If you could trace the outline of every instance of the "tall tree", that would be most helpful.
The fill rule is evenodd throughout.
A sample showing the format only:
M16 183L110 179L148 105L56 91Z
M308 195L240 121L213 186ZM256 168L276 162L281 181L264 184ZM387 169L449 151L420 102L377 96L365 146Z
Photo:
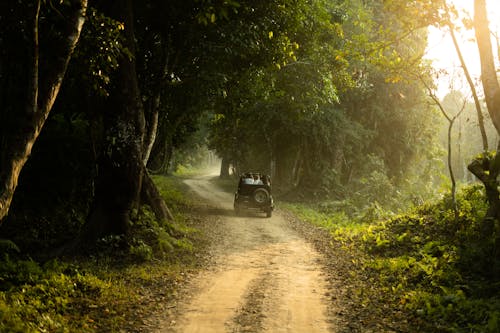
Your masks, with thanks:
M373 161L385 176L396 179L405 177L405 171L417 155L426 156L426 146L432 139L422 85L408 78L408 72L414 68L422 71L421 57L424 51L426 22L414 14L413 5L403 1L372 2L354 1L347 3L312 1L305 5L298 1L291 11L291 16L283 26L290 40L298 46L291 60L277 63L274 68L251 68L234 80L229 81L217 109L211 140L221 154L242 159L232 162L243 167L272 169L281 184L296 184L316 190L320 188L334 191L354 179L360 179L377 170L367 161Z
M98 173L96 183L95 198L82 236L83 240L92 240L111 234L126 234L133 214L141 204L146 204L150 206L158 219L174 219L145 167L156 139L164 91L172 72L168 36L162 29L169 24L160 23L160 16L168 6L161 2L152 2L147 4L135 3L129 0L118 0L110 3L103 4L101 9L106 16L117 22L123 22L123 42L124 50L118 60L117 70L112 76L109 94L102 105L101 113L103 117L104 139L102 150L98 162Z
M24 96L26 103L24 107L17 105L7 105L7 112L12 113L7 117L9 127L2 128L2 135L0 159L0 222L8 213L21 171L29 157L32 149L56 100L69 62L80 36L85 17L87 6L87 0L72 0L61 3L59 9L63 14L57 31L49 42L54 46L49 49L40 44L40 11L42 3L38 0L27 6L30 19L24 27L17 27L23 31L29 31L26 36L21 36L17 43L24 39L28 43L29 57L28 73L23 79L25 90ZM15 25L22 25L26 22L19 18ZM1 63L1 67L4 71L8 64ZM12 2L2 5L3 9L7 8ZM15 47L12 45L4 45L8 47ZM45 53L40 53L41 47ZM5 10L2 15L9 11Z
M475 0L474 5L474 26L481 63L481 78L487 107L493 123L499 134L500 132L500 87L494 63L494 55L491 42L491 34L490 32L485 0Z
M427 90L429 95L442 114L446 119L448 123L447 138L447 162L448 168L451 184L451 189L452 205L455 217L455 221L458 222L459 214L459 209L458 204L456 198L456 179L454 170L452 162L453 158L452 153L452 134L454 123L466 108L466 101L467 100L463 99L463 103L459 110L454 114L446 110L443 104L436 95L430 86L426 85Z
M103 10L108 17L123 23L124 45L128 52L123 52L118 60L118 68L114 74L109 96L103 104L102 112L105 134L103 148L98 160L98 173L96 183L95 198L82 236L84 240L92 240L111 234L127 234L132 211L139 208L140 194L144 172L143 161L143 154L145 127L144 110L138 84L135 59L136 55L133 8L131 0L117 0L105 4Z
M481 78L487 109L494 126L500 135L500 87L494 64L494 56L491 43L491 38L485 0L475 0L474 5L474 26L481 64ZM489 154L485 153L479 158L472 161L468 168L484 185L489 204L489 208L483 223L483 236L488 239L497 229L496 238L497 256L500 256L500 233L498 233L500 226L500 196L498 176L500 175L500 161L499 146L496 153Z

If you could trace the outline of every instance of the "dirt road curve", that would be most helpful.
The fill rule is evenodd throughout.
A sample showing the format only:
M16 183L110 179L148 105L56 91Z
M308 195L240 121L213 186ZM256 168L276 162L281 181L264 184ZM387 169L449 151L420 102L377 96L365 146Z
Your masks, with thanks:
M328 294L326 278L323 274L319 254L297 234L287 226L285 219L276 211L272 218L265 218L265 213L251 212L243 216L234 216L232 209L232 196L219 190L210 183L208 177L185 181L196 193L207 200L217 214L222 214L216 219L224 231L224 235L218 244L213 244L216 261L214 268L203 272L192 281L193 295L183 303L178 305L179 318L163 324L163 328L158 332L218 332L335 332L333 325L327 318L328 312L326 298Z

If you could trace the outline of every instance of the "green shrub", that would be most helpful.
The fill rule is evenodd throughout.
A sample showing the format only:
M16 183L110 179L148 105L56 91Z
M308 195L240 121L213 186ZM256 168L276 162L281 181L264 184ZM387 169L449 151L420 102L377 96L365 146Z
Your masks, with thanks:
M491 272L498 264L492 255L484 255L493 248L489 242L478 242L480 226L487 207L482 188L478 186L464 187L457 195L460 211L459 221L455 221L449 195L433 204L428 204L416 209L414 214L398 216L385 222L381 222L372 227L363 234L362 240L367 252L376 257L371 265L381 277L381 284L385 285L386 276L404 284L407 293L404 299L408 309L414 310L428 323L434 323L438 326L447 327L449 332L494 332L497 327L497 313L500 309L497 296L500 290L499 275ZM395 270L394 262L401 261Z
M152 259L153 257L153 250L150 246L146 244L141 240L136 240L132 246L131 244L129 251L132 256L137 259L141 261L148 261Z
M43 276L43 272L39 264L31 260L11 260L7 255L0 263L0 290L6 291L16 286L27 284L31 284L39 280Z
M360 271L356 273L366 285L363 297L358 300L362 307L377 307L381 304L390 304L389 308L405 310L407 318L414 318L419 331L432 332L499 332L500 294L500 264L494 256L494 235L486 241L479 236L487 205L482 187L474 185L462 188L456 195L460 212L458 222L453 213L450 195L445 195L438 201L425 203L405 214L392 215L375 202L365 210L354 208L354 214L341 216L346 202L329 202L308 208L297 205L286 205L302 218L331 231L332 238L346 245L342 248L356 253L356 262L360 263Z

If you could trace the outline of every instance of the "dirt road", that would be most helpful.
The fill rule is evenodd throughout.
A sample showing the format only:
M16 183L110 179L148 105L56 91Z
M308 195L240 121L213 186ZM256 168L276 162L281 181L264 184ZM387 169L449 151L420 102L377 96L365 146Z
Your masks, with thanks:
M192 190L205 199L216 215L217 227L223 229L223 236L213 247L215 263L211 269L201 272L190 284L191 296L177 306L178 318L164 322L159 332L218 332L335 332L334 323L328 320L328 313L333 313L326 300L328 294L327 283L320 263L321 255L288 226L286 220L277 212L270 218L265 218L265 213L251 212L242 216L234 216L232 208L232 195L223 192L213 185L207 177L185 181Z

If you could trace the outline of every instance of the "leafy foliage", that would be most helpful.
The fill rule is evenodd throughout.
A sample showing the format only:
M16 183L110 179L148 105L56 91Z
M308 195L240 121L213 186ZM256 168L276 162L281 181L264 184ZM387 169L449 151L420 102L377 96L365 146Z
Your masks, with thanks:
M355 255L357 267L354 278L358 281L365 281L359 286L365 290L358 295L358 302L371 311L383 311L382 303L388 305L393 316L400 316L401 311L410 321L412 330L430 332L498 332L499 298L499 264L492 253L495 244L482 241L480 236L482 220L488 207L482 188L478 185L463 188L458 195L460 218L456 222L449 197L417 207L410 213L394 216L388 219L359 220L354 222L343 215L344 207L338 206L336 212L331 209L329 213L319 213L313 210L295 208L303 218L329 230L334 240L343 244L344 248Z
M73 58L77 65L71 68L78 73L71 73L79 78L79 82L84 84L89 92L101 96L109 96L108 88L111 79L111 75L118 67L118 60L120 56L125 55L130 57L130 51L123 46L123 41L124 37L121 33L124 28L123 23L115 21L104 15L94 8L89 8L85 25L79 45Z
M138 215L142 218L135 222L131 240L114 235L100 240L96 253L91 256L60 260L52 260L41 263L25 257L13 242L6 240L1 240L0 279L0 332L37 332L46 331L69 332L85 332L116 331L121 329L134 330L143 318L148 316L158 305L159 294L154 294L154 302L146 300L144 294L149 287L171 297L175 286L184 279L185 272L196 265L196 259L189 255L195 245L196 231L186 226L187 220L188 201L177 188L180 185L164 177L157 177L156 180L177 217L175 225L156 220L146 208Z
M222 158L231 162L237 173L246 170L261 170L273 174L275 183L285 191L300 192L303 197L319 197L327 195L336 200L354 198L359 201L377 198L381 204L396 204L399 199L396 188L402 184L417 183L431 192L431 188L419 180L429 178L433 168L430 158L436 157L434 124L436 118L425 102L424 91L417 81L412 80L414 68L425 73L425 63L421 62L422 42L425 37L420 19L412 16L410 9L397 6L395 1L386 5L356 1L347 3L315 1L307 6L299 2L288 14L286 30L291 41L297 45L291 60L277 67L250 67L227 81L215 103L210 145Z

